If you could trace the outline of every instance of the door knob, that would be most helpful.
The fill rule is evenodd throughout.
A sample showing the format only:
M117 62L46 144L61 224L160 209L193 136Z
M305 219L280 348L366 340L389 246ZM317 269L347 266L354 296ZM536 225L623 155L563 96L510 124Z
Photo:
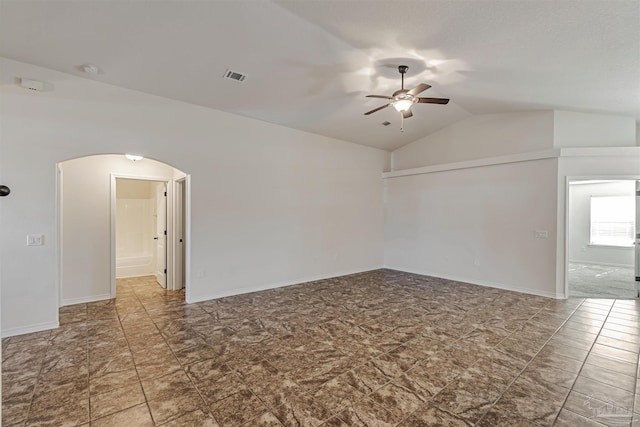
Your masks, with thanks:
M157 240L158 240L158 237L155 237L152 239Z

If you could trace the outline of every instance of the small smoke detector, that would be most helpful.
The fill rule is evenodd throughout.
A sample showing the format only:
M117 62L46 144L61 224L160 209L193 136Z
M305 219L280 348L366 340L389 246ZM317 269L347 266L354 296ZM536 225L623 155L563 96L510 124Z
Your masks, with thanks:
M19 80L19 85L24 88L27 89L35 91L43 91L44 89L44 82L31 79L21 78Z
M96 66L92 64L87 64L82 66L82 70L86 73L94 75L98 75L99 73L99 68Z
M381 123L383 126L389 126L391 123L389 121L385 121Z
M235 80L241 82L243 82L247 76L246 74L235 71L228 69L225 72L224 77L230 79Z

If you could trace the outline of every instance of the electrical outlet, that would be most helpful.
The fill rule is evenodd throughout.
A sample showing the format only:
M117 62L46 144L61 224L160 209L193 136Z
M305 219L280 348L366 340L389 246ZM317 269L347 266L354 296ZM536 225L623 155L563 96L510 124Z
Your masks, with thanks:
M27 246L39 246L44 244L44 235L27 235Z
M536 230L535 233L535 238L538 239L548 239L548 231L546 230Z
M480 261L479 259L475 259L474 261L474 265L476 266L480 266Z

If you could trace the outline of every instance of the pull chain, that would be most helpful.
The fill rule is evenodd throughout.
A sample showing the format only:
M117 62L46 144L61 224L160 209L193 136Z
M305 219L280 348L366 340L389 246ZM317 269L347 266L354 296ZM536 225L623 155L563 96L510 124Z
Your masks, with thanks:
M403 112L400 112L401 118L401 131L403 134L404 130L404 116Z

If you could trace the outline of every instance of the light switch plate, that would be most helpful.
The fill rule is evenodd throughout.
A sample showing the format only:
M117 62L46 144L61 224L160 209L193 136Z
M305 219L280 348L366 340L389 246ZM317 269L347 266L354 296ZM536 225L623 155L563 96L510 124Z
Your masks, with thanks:
M27 246L37 246L44 245L44 235L38 234L34 234L36 235L27 235Z
M535 238L540 239L548 239L548 231L546 230L536 230L535 233Z

